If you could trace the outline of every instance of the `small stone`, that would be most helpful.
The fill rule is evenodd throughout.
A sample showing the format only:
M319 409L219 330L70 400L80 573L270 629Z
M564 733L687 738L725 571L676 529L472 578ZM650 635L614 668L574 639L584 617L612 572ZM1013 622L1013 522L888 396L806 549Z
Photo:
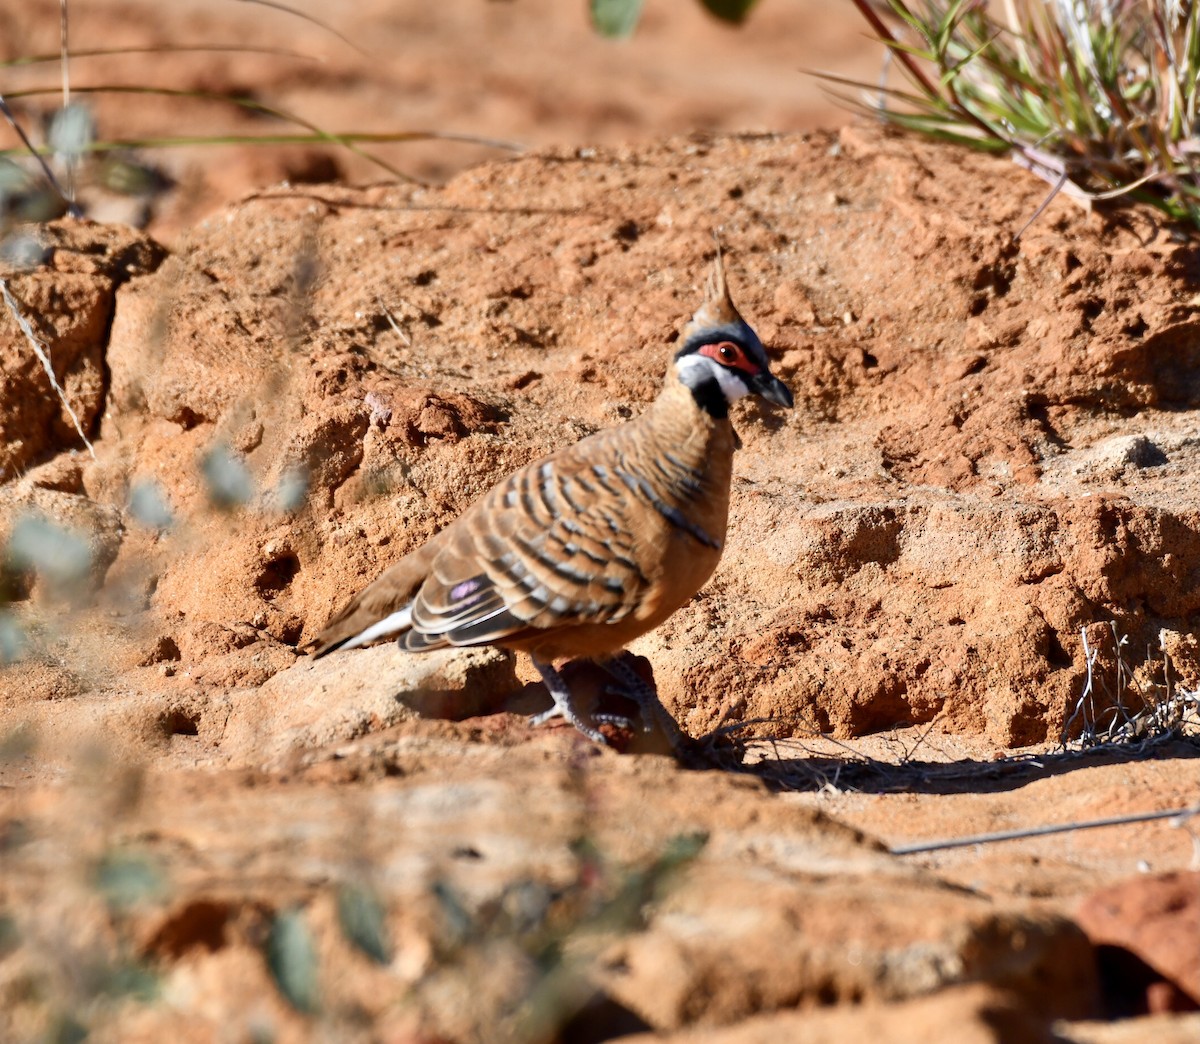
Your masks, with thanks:
M1141 469L1159 466L1167 464L1167 457L1159 447L1143 434L1142 435L1121 436L1107 440L1096 448L1096 458L1099 465L1119 468L1130 466Z
M139 662L138 666L150 666L156 664L163 664L181 659L180 651L174 639L169 635L160 635L153 643Z

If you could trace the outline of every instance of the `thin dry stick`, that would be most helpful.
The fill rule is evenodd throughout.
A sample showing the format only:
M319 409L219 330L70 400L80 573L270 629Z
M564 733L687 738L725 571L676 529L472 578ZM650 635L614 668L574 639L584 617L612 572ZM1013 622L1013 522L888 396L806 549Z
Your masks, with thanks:
M62 88L62 107L64 111L68 108L70 101L69 50L69 25L67 0L60 0L60 41ZM76 151L66 158L66 188L69 201L74 204L76 193L75 172L79 157Z
M1064 746L1076 720L1082 713L1084 721L1081 733L1080 742L1085 744L1095 739L1093 727L1094 719L1094 706L1092 702L1092 695L1094 687L1094 669L1098 653L1091 650L1087 637L1086 627L1081 627L1081 640L1085 656L1086 678L1085 685L1074 710L1064 727L1062 739Z
M928 723L924 731L920 732L914 745L903 756L898 763L900 767L906 766L912 762L917 751L924 743L931 733L941 713L940 711Z
M68 13L67 0L60 0L60 41L63 108L67 107L70 102L69 56L68 35Z
M383 302L381 298L377 297L377 302L392 329L406 347L411 347L413 343L412 339L399 325L391 312Z
M304 20L336 37L363 57L370 59L370 55L366 51L347 36L339 31L330 24L320 20L314 16L296 8L275 0L240 0L240 2L246 2L277 10Z
M1192 818L1200 815L1200 803L1188 809L1186 809L1170 824L1174 827L1181 828Z
M1021 237L1037 220L1063 188L1069 178L1069 173L1065 168L1047 196L1021 228L1012 238L1015 244Z
M93 446L83 431L79 418L67 399L65 392L54 374L48 350L40 342L31 326L21 312L18 304L10 292L6 280L0 277L0 293L22 332L30 344L42 365L52 386L70 417L77 432L94 460L96 456Z
M1188 808L1151 812L1079 822L981 834L939 841L891 847L889 851L893 855L908 855L995 842L1028 838L1110 826L1124 825L1141 822L1178 817L1180 823L1196 810Z

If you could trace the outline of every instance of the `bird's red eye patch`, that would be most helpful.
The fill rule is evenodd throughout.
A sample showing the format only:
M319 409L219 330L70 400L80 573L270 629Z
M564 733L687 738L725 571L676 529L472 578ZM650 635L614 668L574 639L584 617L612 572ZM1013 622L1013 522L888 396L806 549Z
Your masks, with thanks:
M744 352L737 344L728 341L705 345L699 349L699 354L710 358L724 366L740 370L748 374L754 375L758 373L759 368L747 358Z

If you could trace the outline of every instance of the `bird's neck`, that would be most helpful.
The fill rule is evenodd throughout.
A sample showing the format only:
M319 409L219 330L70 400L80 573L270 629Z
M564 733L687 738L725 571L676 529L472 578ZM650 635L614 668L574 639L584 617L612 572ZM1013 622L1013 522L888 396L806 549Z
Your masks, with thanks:
M679 381L672 370L668 376L660 395L641 420L659 445L689 467L705 473L716 472L714 478L727 482L737 438L726 411L716 416L698 401L692 390Z

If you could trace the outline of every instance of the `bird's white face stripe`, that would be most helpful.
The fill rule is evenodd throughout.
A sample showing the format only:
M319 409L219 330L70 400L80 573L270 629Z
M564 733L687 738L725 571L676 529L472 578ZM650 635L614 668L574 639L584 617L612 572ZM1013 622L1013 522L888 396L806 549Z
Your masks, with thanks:
M356 648L381 638L397 635L409 629L412 615L411 605L406 607L373 624L341 646L342 650Z
M715 378L726 400L730 403L750 393L745 382L735 372L707 357L696 353L690 353L678 359L675 364L681 380L686 386L694 388L710 378Z

